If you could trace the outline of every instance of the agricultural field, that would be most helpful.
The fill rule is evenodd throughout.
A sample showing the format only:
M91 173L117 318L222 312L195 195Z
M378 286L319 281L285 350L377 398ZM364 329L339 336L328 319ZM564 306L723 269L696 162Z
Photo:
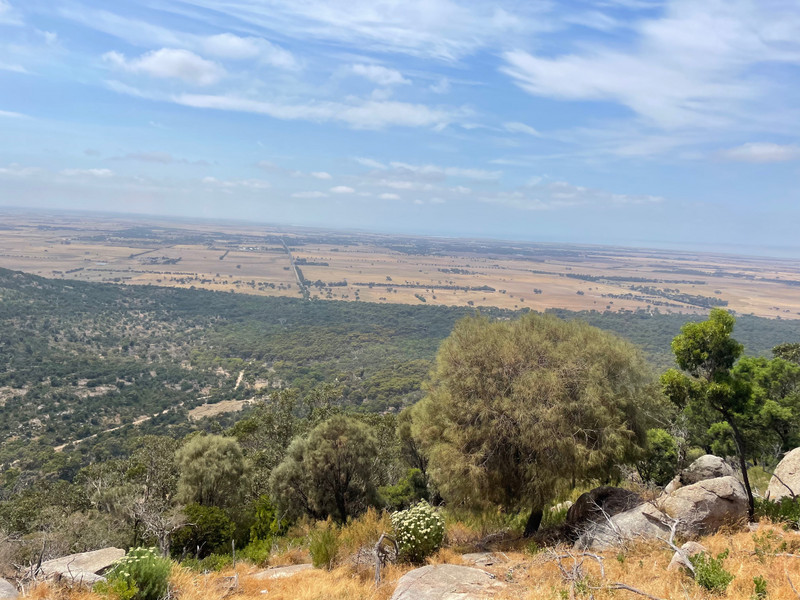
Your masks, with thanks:
M654 312L700 314L717 305L741 314L788 319L800 318L800 261L690 252L476 240L427 238L291 228L230 222L190 221L67 213L58 214L26 213L5 209L0 216L0 267L69 280L202 289L259 295L373 302L543 310L551 308L616 312L644 309Z

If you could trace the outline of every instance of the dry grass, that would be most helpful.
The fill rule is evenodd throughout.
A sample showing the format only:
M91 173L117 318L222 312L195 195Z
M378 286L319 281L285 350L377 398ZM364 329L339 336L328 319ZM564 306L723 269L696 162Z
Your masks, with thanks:
M790 600L798 597L791 589L787 576L793 579L796 587L800 590L800 558L768 555L761 557L755 554L754 532L742 531L733 533L719 533L700 540L714 556L729 548L730 553L724 567L736 577L725 594L715 595L702 589L685 573L666 571L673 552L660 543L641 544L622 552L610 551L603 554L604 578L596 561L587 558L583 564L589 591L575 595L579 599L611 600L643 598L629 591L607 589L612 583L624 583L660 599L703 600L751 600L753 593L753 577L762 575L767 581L770 600ZM217 573L201 574L176 566L171 580L176 597L182 600L218 600L224 597L246 600L266 597L283 600L388 600L399 578L412 567L406 565L391 565L384 570L382 584L376 588L372 579L372 570L364 567L340 566L331 571L313 569L282 579L257 579L252 577L258 570L250 565L240 564L236 568ZM569 596L569 585L565 583L551 553L546 551L533 555L518 551L508 551L499 554L506 559L486 569L510 586L497 600L559 600ZM27 597L36 600L101 600L101 596L85 591L56 589L43 584L32 590ZM761 536L766 532L772 532L771 543L777 554L800 547L800 533L785 531L776 525L764 524L755 535ZM350 530L354 547L360 544L383 524L377 515L371 522ZM429 559L429 564L463 564L461 554L448 547ZM228 591L232 578L238 574L238 589ZM566 568L573 566L570 558L562 560ZM779 549L781 542L786 542L785 549Z

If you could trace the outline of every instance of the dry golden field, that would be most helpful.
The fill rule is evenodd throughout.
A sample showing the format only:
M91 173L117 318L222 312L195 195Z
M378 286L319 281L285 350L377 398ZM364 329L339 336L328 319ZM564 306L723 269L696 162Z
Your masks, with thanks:
M324 299L413 304L492 306L514 308L616 311L641 309L688 313L705 312L711 305L721 305L740 313L767 317L800 318L800 260L605 247L441 239L281 228L265 225L70 214L53 215L0 211L0 267L29 272L46 277L126 284L195 288L259 295L296 297L309 296Z

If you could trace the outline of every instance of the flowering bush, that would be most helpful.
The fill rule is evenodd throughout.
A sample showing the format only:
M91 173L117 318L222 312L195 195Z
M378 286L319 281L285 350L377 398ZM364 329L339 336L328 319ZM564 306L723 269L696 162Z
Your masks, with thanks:
M391 514L391 519L401 556L413 563L419 563L439 549L444 538L445 526L443 517L424 500L409 509Z
M155 548L144 548L140 547L130 550L128 554L115 563L114 567L106 574L107 583L101 584L98 590L114 596L122 600L158 600L167 596L169 575L171 570L171 562L167 559L161 557Z

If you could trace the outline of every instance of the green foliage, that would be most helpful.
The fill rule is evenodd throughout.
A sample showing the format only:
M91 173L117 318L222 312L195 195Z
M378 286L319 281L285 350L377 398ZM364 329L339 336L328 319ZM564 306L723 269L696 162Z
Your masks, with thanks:
M271 539L265 540L260 539L252 541L238 553L241 558L259 566L266 564L271 553L273 542Z
M180 499L187 503L196 503L208 506L224 507L236 503L242 491L242 479L245 473L245 461L240 447L235 439L216 435L199 435L189 439L177 452L176 459L180 474L178 489Z
M201 558L188 558L183 560L181 564L183 566L199 572L217 572L231 567L233 563L233 557L229 554L219 554L213 553Z
M436 367L427 386L430 394L414 408L414 433L430 456L429 474L447 501L484 505L493 503L511 510L541 510L547 502L580 480L608 477L621 464L635 460L645 440L646 408L658 410L653 400L657 396L645 362L636 349L619 338L579 322L565 322L552 317L529 314L516 321L491 321L480 316L459 321L450 337L440 347Z
M777 501L773 501L760 498L756 499L756 518L766 518L773 522L779 523L784 523L796 529L800 529L800 498L784 497Z
M724 569L724 561L730 552L726 549L715 558L704 551L694 555L689 558L695 570L695 580L697 584L713 593L723 594L735 577L729 572Z
M119 600L160 600L166 596L169 584L169 579L172 563L159 555L157 549L140 547L130 550L128 554L117 562L106 575L107 584L103 591L107 593L122 594Z
M338 554L340 545L339 537L337 528L329 519L328 521L317 523L316 527L310 532L309 549L314 567L321 568L332 569Z
M421 500L428 500L429 496L425 479L423 474L419 469L413 468L407 471L405 476L396 484L391 486L384 486L379 488L379 495L387 506L393 510L400 510L408 507Z
M764 577L760 576L756 576L753 578L754 588L754 592L752 596L752 600L765 600L768 596L768 592L767 581Z
M178 555L187 553L194 554L196 558L201 558L213 553L228 553L231 548L231 543L235 530L235 525L223 509L213 506L205 506L195 503L187 506L184 510L188 524L176 532L173 538L173 554Z
M637 469L644 482L651 482L658 486L665 486L677 473L679 463L678 448L675 438L663 429L657 428L647 430L647 440L644 458L636 463Z
M250 540L254 542L258 541L263 542L268 542L274 537L281 534L285 531L285 526L281 521L279 516L269 496L265 495L261 495L255 502L253 522L250 529Z
M444 538L445 528L444 519L438 511L429 505L425 500L408 509L393 513L391 517L392 525L400 552L401 557L415 564L421 563L440 548Z
M111 581L108 580L99 582L93 586L93 590L97 593L115 600L134 600L138 592L138 588L127 578L116 578Z
M286 458L273 472L270 481L273 496L281 508L296 516L304 512L312 517L321 518L332 516L340 523L345 523L349 517L360 513L376 501L375 492L377 445L374 435L366 425L352 418L336 415L315 427L305 438L296 438L289 447Z

